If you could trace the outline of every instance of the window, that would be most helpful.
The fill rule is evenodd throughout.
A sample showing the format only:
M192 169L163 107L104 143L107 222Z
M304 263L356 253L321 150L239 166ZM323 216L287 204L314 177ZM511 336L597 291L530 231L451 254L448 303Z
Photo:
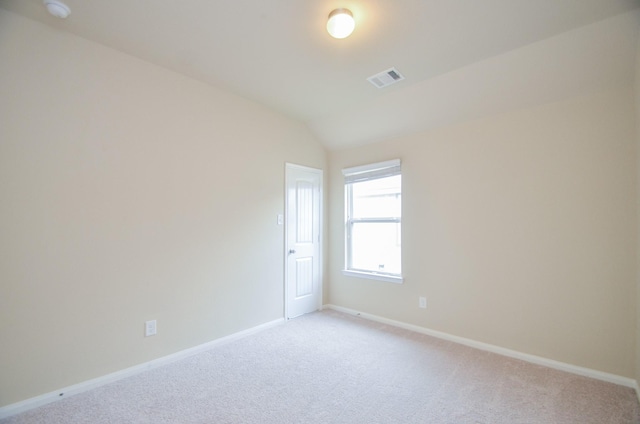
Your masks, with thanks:
M401 283L401 176L400 159L346 169L342 170L345 178L346 266L343 274L347 275Z

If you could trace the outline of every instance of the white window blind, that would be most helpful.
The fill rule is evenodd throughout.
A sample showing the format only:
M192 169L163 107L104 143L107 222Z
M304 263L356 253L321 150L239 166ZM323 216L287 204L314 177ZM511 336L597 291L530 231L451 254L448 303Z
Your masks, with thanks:
M395 159L393 160L343 169L342 172L345 178L345 184L347 184L364 181L385 177L397 175L401 174L401 163L400 159Z

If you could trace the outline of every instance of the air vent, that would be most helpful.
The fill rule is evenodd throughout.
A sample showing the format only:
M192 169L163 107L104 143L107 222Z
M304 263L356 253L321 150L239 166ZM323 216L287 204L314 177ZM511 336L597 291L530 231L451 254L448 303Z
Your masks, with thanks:
M402 80L405 79L399 72L396 68L391 68L366 79L378 88L383 88Z

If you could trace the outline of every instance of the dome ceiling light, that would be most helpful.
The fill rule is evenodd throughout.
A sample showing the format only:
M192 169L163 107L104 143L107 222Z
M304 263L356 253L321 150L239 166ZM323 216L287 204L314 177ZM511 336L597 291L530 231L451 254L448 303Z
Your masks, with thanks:
M342 39L348 37L353 31L355 27L355 22L352 14L350 10L344 8L340 8L332 11L329 15L327 25L327 31L333 38Z
M57 0L43 0L43 3L51 15L52 15L58 18L64 19L68 17L71 12L69 7L63 3Z

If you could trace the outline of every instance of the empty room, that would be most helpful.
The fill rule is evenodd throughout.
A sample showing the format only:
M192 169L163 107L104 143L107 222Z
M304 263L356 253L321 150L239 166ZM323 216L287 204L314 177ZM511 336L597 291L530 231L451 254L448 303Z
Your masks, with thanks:
M0 423L7 423L559 423L640 423L640 43L640 0L342 0L133 0L0 0Z

